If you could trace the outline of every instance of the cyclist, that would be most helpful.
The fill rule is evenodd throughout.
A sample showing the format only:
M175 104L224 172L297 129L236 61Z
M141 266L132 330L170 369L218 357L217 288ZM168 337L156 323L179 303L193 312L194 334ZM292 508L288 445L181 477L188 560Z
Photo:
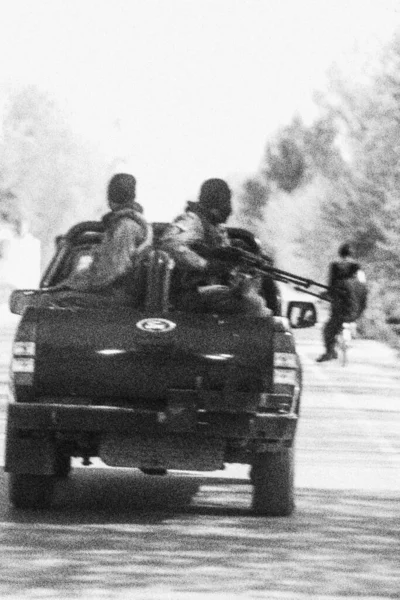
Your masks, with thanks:
M367 289L365 273L354 259L354 255L352 247L350 243L344 243L338 248L339 260L332 262L329 267L329 277L328 284L330 289L329 298L331 302L331 311L330 316L323 329L323 337L325 348L325 352L317 360L317 362L322 362L338 358L335 348L336 338L341 330L344 322L353 322L360 318L366 307L367 301Z

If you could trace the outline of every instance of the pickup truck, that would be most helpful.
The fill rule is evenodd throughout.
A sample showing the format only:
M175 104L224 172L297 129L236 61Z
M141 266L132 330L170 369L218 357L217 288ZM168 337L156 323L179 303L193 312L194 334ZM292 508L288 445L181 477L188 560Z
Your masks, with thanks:
M98 457L108 466L136 468L150 476L164 475L170 471L216 471L230 463L250 465L249 483L253 486L252 507L255 513L270 516L289 516L294 508L294 443L300 408L302 372L292 328L314 326L317 318L314 302L289 302L286 315L282 315L279 288L268 272L263 276L262 292L271 311L268 317L247 317L242 314L216 314L212 312L188 312L175 306L171 292L171 277L177 270L170 256L155 246L150 249L141 278L143 293L135 306L80 307L41 302L72 272L88 264L102 236L102 223L89 221L75 226L65 235L57 237L55 253L36 290L14 290L10 297L10 311L21 316L14 338L10 372L10 400L8 404L5 459L10 501L18 509L50 507L55 484L61 478L69 477L73 457L82 458L82 465L90 465L92 457ZM258 248L251 233L232 227L228 232L233 241L244 240L251 253ZM162 225L154 224L155 231Z

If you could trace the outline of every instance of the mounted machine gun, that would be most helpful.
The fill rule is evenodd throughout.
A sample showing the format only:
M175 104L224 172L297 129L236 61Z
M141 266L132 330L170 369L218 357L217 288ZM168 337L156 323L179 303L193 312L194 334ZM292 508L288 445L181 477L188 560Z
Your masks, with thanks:
M276 281L293 285L297 291L303 292L318 298L322 300L329 301L329 287L313 280L300 276L291 273L274 267L270 258L261 253L258 255L236 246L230 246L214 250L210 257L224 262L240 271L242 269L248 272L257 273L261 275L270 277ZM318 290L324 290L323 292Z

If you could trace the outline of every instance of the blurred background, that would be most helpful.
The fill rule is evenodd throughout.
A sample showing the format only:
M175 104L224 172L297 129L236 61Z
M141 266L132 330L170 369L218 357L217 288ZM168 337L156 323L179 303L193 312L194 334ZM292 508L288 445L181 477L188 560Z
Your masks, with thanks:
M396 0L136 0L0 0L0 298L4 303L14 287L35 287L54 249L54 238L80 220L97 219L106 211L106 184L113 173L124 170L136 175L138 197L149 220L172 220L190 200L195 200L202 181L210 177L224 177L233 188L235 209L230 224L247 227L258 236L278 267L325 282L328 264L343 241L353 241L371 285L370 305L364 320L365 335L391 337L387 319L400 320L398 267L400 262L400 9Z

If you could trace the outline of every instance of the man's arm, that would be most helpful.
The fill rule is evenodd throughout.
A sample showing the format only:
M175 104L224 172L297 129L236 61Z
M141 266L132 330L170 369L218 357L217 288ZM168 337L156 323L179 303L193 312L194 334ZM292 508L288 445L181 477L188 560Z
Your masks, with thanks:
M335 262L333 262L329 265L328 278L328 284L329 288L333 288L336 286L338 277L338 271L337 266Z
M173 223L169 225L160 240L160 248L170 253L177 265L194 270L204 271L207 267L208 261L191 249L192 245L203 241L204 236L203 227L199 218L195 215L191 213L185 213Z

